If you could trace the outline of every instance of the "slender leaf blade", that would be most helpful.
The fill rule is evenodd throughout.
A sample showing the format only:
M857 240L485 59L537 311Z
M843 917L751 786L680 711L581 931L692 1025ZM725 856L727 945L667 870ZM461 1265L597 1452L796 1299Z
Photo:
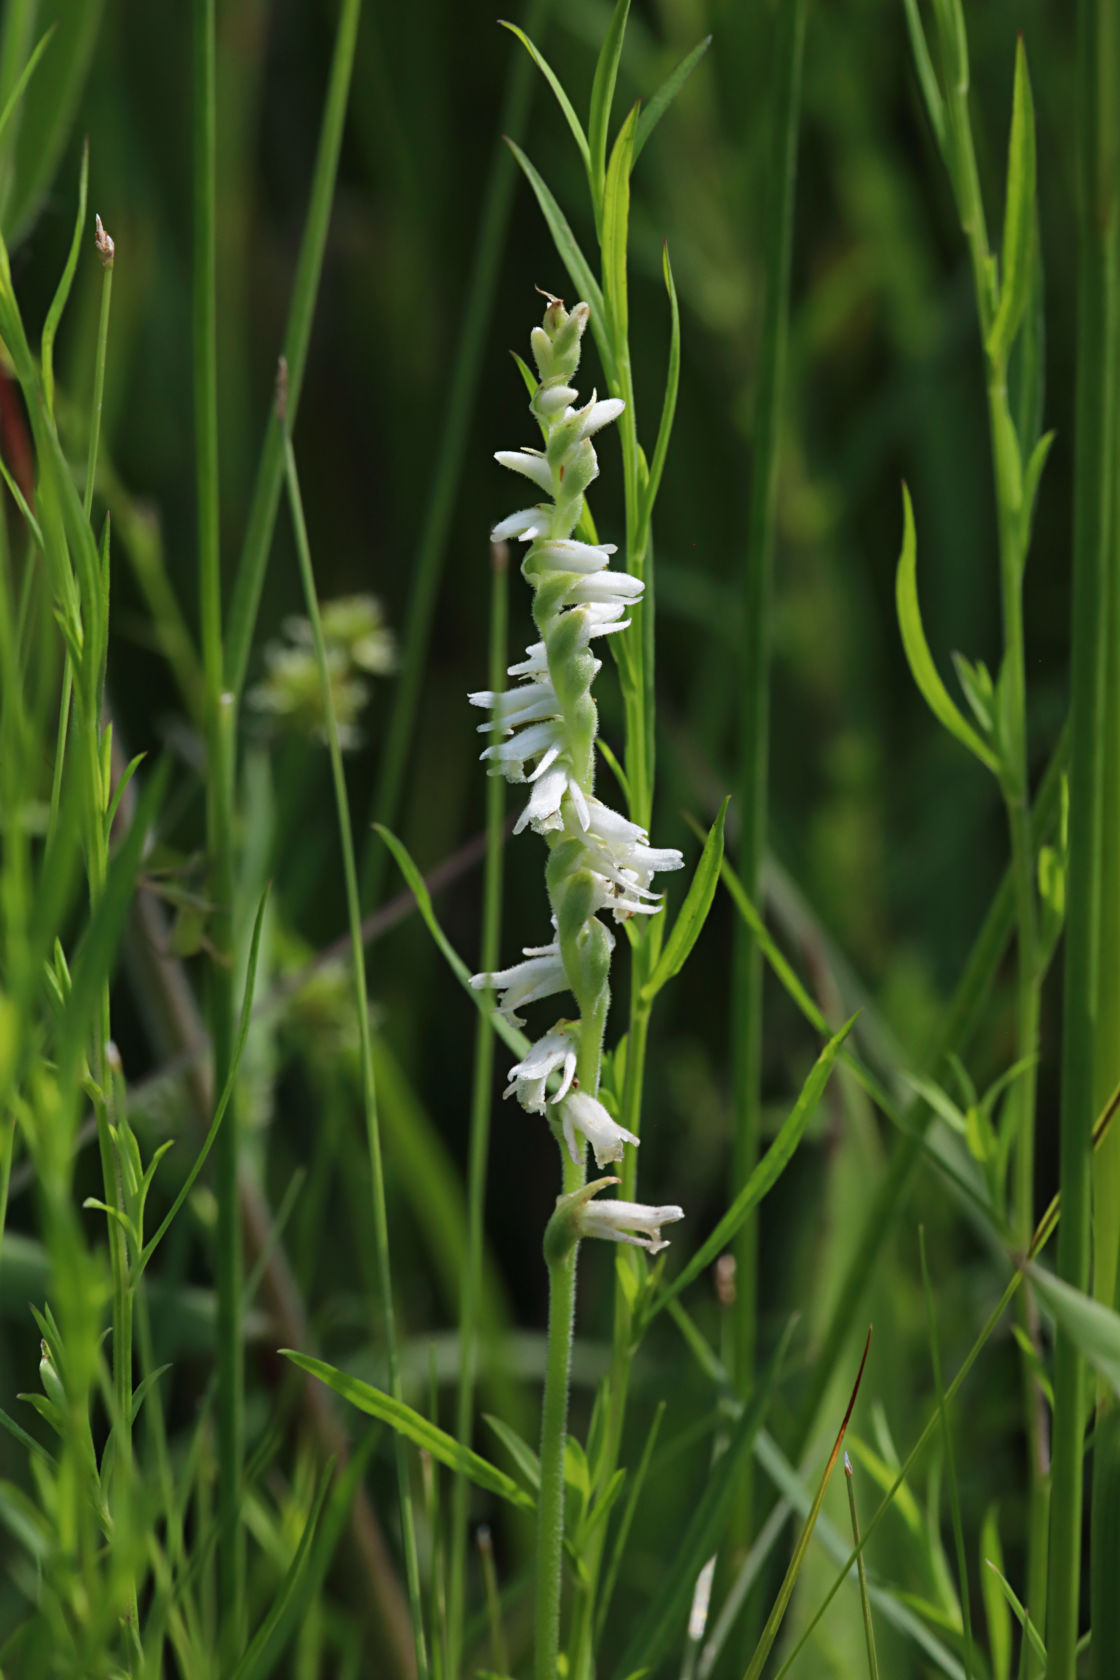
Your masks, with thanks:
M640 106L636 103L631 109L615 141L607 171L604 192L602 246L603 293L609 315L613 343L624 346L628 332L627 250L628 244L630 191L629 185L633 144Z
M928 706L943 727L995 774L999 774L1000 766L996 755L967 722L949 695L938 672L925 637L918 599L916 573L916 537L912 506L908 488L903 484L904 528L903 544L896 575L896 605L903 646L914 679Z
M591 186L597 226L601 226L608 127L631 0L617 0L599 53L592 88L588 126Z
M650 1318L675 1297L717 1258L788 1165L823 1092L838 1054L857 1017L853 1016L825 1045L808 1077L794 1106L771 1145L715 1229L681 1273L654 1301L649 1311Z
M728 794L723 802L706 840L703 851L687 893L659 959L653 974L642 990L643 1001L650 1002L668 981L680 972L692 950L707 918L718 885L723 858L725 817L730 798Z
M460 1473L485 1490L524 1510L535 1510L535 1502L515 1481L403 1402L319 1359L288 1349L279 1349L301 1371L318 1379L359 1410L382 1421L404 1438L456 1473Z
M1017 43L1012 114L1008 156L999 307L989 335L988 353L997 366L1003 364L1024 316L1031 289L1032 249L1035 227L1036 155L1034 108L1024 44L1021 34Z
M589 180L593 179L588 140L578 116L559 79L543 55L524 31L508 20L498 19L500 26L506 29L520 41L548 83L567 122L574 139Z
M712 37L709 33L685 57L645 105L637 126L630 162L632 169L655 128L687 81L711 43Z

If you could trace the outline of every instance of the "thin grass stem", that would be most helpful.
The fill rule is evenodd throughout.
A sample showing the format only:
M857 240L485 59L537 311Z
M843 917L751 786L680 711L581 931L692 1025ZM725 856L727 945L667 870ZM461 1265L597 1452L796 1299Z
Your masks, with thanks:
M740 659L744 676L739 727L738 805L740 826L739 873L748 896L758 902L767 833L770 695L769 633L780 439L784 398L802 58L807 12L806 0L791 0L778 10L774 48L770 197L765 239L763 316L760 333L760 364L747 538L742 578ZM730 1181L736 1188L746 1183L759 1158L761 1117L760 1072L762 1033L762 957L756 940L741 921L736 928L730 1010L735 1114ZM745 1396L754 1382L757 1356L758 1221L747 1221L734 1244L736 1271L733 1374L737 1392ZM747 1545L752 1527L752 1468L749 1458L741 1471L731 1535L733 1544Z
M490 1128L490 1110L493 1093L494 1035L484 1014L479 1014L476 1024L467 1192L467 1244L460 1307L460 1359L455 1436L469 1446L473 1424L479 1302ZM501 777L487 778L486 819L487 846L484 872L479 972L496 971L499 960L505 819L505 787ZM464 1615L469 1483L461 1472L454 1484L450 1539L450 1577L448 1599L449 1673L459 1673ZM508 549L504 543L491 546L491 597L488 683L492 692L500 692L505 681L508 658ZM492 745L502 738L497 727L489 735Z
M322 691L345 882L359 1038L363 1103L371 1174L371 1190L375 1253L382 1298L380 1303L390 1392L397 1401L402 1397L399 1348L393 1300L387 1212L368 1001L357 870L337 719L332 699L327 650L323 632L294 453L281 400L286 480L305 604L312 631ZM414 1515L405 1444L400 1434L394 1433L402 1531L418 1680L427 1680L429 1661L422 1611L422 1595Z

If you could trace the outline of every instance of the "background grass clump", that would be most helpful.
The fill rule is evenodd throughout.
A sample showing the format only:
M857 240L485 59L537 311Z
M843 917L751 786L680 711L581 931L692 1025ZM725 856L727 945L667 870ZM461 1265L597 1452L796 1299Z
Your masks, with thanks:
M468 692L497 686L531 634L526 591L487 539L512 502L492 452L534 442L518 367L548 291L578 303L573 240L606 296L579 373L581 401L630 389L621 449L601 433L593 529L647 585L621 653L602 643L600 791L686 857L658 919L621 927L602 1091L616 1115L641 1114L641 1178L626 1164L621 1191L686 1208L659 1261L585 1243L571 1368L561 1637L569 1675L1117 1677L1120 1164L1111 1128L1120 985L1118 588L1120 28L1106 0L1035 4L526 3L511 22L442 4L8 0L0 14L0 1212L0 1673L11 1677L527 1675L533 1671L536 1459L549 1304L541 1238L561 1187L548 1128L500 1099L512 1054L458 982L547 937L541 879L484 769ZM630 174L591 176L522 29L608 159L635 103L673 92ZM682 976L651 985L693 879L705 887ZM673 426L647 544L636 511L663 414ZM844 1442L852 1474L827 1480L871 1321L875 1328ZM93 243L96 211L116 246L108 267ZM567 220L548 226L534 168Z

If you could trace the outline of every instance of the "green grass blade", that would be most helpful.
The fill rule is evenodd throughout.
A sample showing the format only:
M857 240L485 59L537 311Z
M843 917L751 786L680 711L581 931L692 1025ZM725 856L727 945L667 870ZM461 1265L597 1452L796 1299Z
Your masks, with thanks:
M1024 45L1021 34L1017 42L1012 113L1007 170L999 306L988 339L988 355L998 366L1004 362L1021 323L1029 300L1032 276L1032 254L1036 217L1035 205L1036 169L1034 107Z
M736 1472L750 1451L767 1412L794 1326L791 1321L741 1412L718 1462L717 1473L709 1476L685 1530L674 1547L672 1558L662 1575L658 1591L637 1624L614 1671L615 1680L623 1680L640 1670L653 1669L673 1646L682 1631L697 1576L707 1560L718 1549L737 1479Z
M631 0L617 0L601 45L592 86L588 125L589 171L596 226L601 232L608 128Z
M288 366L288 422L295 424L323 263L352 74L362 0L345 0L340 12L305 224L298 257L282 352ZM226 642L226 682L238 696L244 687L259 603L273 536L284 470L283 432L271 407L229 609Z
M856 1019L852 1017L829 1041L822 1050L792 1109L771 1145L715 1229L676 1279L656 1297L649 1311L649 1318L672 1300L715 1260L785 1170L822 1095L839 1052Z
M643 543L647 535L663 472L676 411L680 371L680 326L679 305L666 242L663 247L662 270L670 305L670 345L665 388L659 426L642 501L639 542Z
M30 55L0 114L0 143L8 125L19 106L29 82L54 34L58 24L54 24L45 32Z
M1104 1380L1116 1395L1120 1398L1120 1314L1059 1278L1032 1264L1028 1270L1039 1295L1053 1316L1058 1327Z
M238 1032L231 1058L229 1072L205 1140L169 1211L152 1237L145 1245L138 1264L135 1282L146 1268L160 1243L192 1190L213 1145L234 1092L242 1057L252 1020L252 1009L265 913L271 889L266 886L257 910L251 938Z
M101 29L104 0L83 0L83 5L52 8L64 18L64 26L55 33L52 48L26 92L20 112L18 133L15 140L11 187L3 206L3 223L6 237L13 246L22 240L52 184L75 117Z
M896 575L896 605L903 646L915 683L930 709L943 727L997 776L1000 772L1000 764L996 755L967 722L949 695L936 668L925 637L918 600L916 573L916 536L912 507L908 489L903 485L904 526L903 544Z
M981 1567L980 1582L993 1680L1011 1680L1011 1614L1006 1598L989 1568ZM981 1526L980 1543L980 1561L983 1566L990 1561L998 1575L1004 1573L1004 1563L998 1525L997 1506L991 1505L986 1512Z
M683 968L705 924L718 885L723 858L725 818L730 796L724 800L705 842L703 851L687 893L653 973L642 989L642 1002L651 1002L664 985Z
M1002 1573L992 1561L986 1559L988 1572L993 1577L1004 1600L1018 1621L1045 1674L1047 1663L1047 1651L1039 1631L1025 1608Z
M566 120L577 146L582 162L590 180L592 175L591 160L587 138L577 115L562 85L546 60L526 33L514 24L504 19L497 21L521 42L549 85Z
M510 149L534 192L559 255L580 298L590 304L592 311L591 325L596 334L596 342L603 357L603 343L601 339L604 312L603 295L566 219L545 182L519 146L512 140L507 140ZM608 343L606 355L611 357L610 364L604 356L604 368L614 366Z
M69 298L86 224L89 163L88 136L83 145L79 182L78 209L70 247L64 269L45 321L41 338L41 376L48 413L53 417L54 409L53 348L56 333Z
M161 760L139 801L133 822L109 866L106 882L72 964L72 984L59 1034L60 1061L69 1061L71 1078L81 1057L108 977L112 972L130 906L147 839L165 795L170 763L167 758Z
M712 35L707 35L695 46L645 104L636 132L631 157L631 169L636 163L638 158L657 125L690 76L711 43Z
M636 103L631 109L615 141L607 171L604 191L602 249L603 295L609 315L609 328L615 347L626 345L628 333L627 255L629 234L630 174L633 143L640 107Z
M385 1423L406 1440L424 1451L451 1470L464 1475L478 1486L523 1510L535 1510L535 1501L511 1478L403 1402L321 1360L287 1349L279 1349L299 1369L323 1382L348 1403Z
M746 1673L745 1680L759 1680L777 1635L803 1563L831 1476L840 1453L844 1437L859 1391L870 1347L871 1333L869 1329L860 1365L845 1414L811 1508L795 1547L787 1572Z
M944 1395L937 1331L935 1301L927 1263L924 1227L919 1226L920 1261L927 1314L927 1327L936 1398L942 1422L945 1462L949 1484L952 1524L958 1573L958 1586L963 1622L965 1674L970 1680L973 1673L973 1642L968 1570L955 1459Z
M423 878L402 842L383 825L375 824L375 829L389 848L414 896L422 918L438 948L459 981L477 1007L488 1017L494 1030L520 1059L526 1055L531 1041L489 1005L485 996L470 985L471 971L455 950L441 928L435 915L428 890Z
M874 1627L870 1602L866 1569L861 1542L854 1486L854 1474L849 1455L844 1452L844 1467L849 1505L853 1544L858 1552L857 1563L861 1610L863 1620L868 1661L869 1680L879 1680L879 1672L874 1634Z
M267 1614L231 1676L231 1680L264 1680L279 1659L283 1634L291 1625L305 1595L301 1590L317 1531L321 1512L334 1475L334 1460L330 1459L323 1469L313 1503L305 1521L299 1543Z

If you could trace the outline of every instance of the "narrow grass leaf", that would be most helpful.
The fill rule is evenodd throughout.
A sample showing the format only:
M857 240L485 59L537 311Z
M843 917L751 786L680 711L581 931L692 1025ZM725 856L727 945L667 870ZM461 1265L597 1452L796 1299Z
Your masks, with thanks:
M997 366L1003 365L1026 310L1031 286L1031 257L1035 226L1035 188L1036 166L1034 109L1024 44L1021 34L1017 42L1011 126L1008 156L999 307L988 337L988 355Z
M588 126L588 139L592 195L597 227L601 229L608 127L631 0L617 0L599 53L592 87Z
M500 26L506 29L521 42L549 85L566 120L574 139L589 180L593 180L588 140L578 116L560 81L543 55L525 32L508 20L498 19Z
M725 818L730 796L724 798L719 812L706 839L703 851L687 893L653 973L641 992L643 1002L650 1003L666 983L681 971L691 952L708 916L718 883L723 858Z
M937 80L922 23L917 0L904 0L904 8L916 73L929 119L940 149L944 154L946 141L946 126L944 102Z
M596 1645L600 1638L609 1609L615 1585L639 1499L647 1477L654 1449L665 1413L667 1402L663 1399L658 1402L643 1448L642 1455L636 1470L631 1477L629 1490L612 1546L611 1555L597 1595L596 1612Z
M485 994L470 986L471 971L455 950L441 928L432 907L430 894L418 869L401 841L381 824L374 824L375 831L384 839L415 898L419 912L438 948L459 981L477 1007L485 1014L493 1029L519 1058L525 1057L531 1042L503 1016L488 1006Z
M13 246L20 242L55 179L61 155L65 149L101 29L104 0L84 0L80 6L57 5L51 8L65 20L65 27L57 32L49 52L26 90L21 109L15 141L11 187L4 206L4 232Z
M907 487L903 484L904 530L903 544L896 575L896 604L903 645L914 680L932 713L952 735L995 774L999 774L999 762L994 752L967 722L949 695L936 668L925 637L918 600L916 573L916 536L911 501Z
M625 345L628 332L627 256L629 223L631 157L640 105L635 102L620 130L612 150L604 187L602 241L603 292L609 314L612 338L616 345Z
M1059 1327L1115 1393L1120 1397L1120 1314L1043 1269L1030 1263L1027 1270L1040 1296L1049 1309Z
M981 1568L980 1582L988 1636L988 1648L992 1671L992 1680L1011 1680L1011 1612L1006 1598L995 1577L1004 1575L1004 1562L999 1532L997 1507L993 1504L987 1509L981 1525L980 1542L981 1562L991 1562L993 1569Z
M927 1264L924 1227L919 1226L920 1261L927 1314L927 1328L935 1390L942 1426L945 1461L949 1483L950 1505L957 1565L959 1593L963 1628L965 1671L970 1680L973 1673L973 1643L967 1560L952 1438L945 1401L937 1333L934 1294ZM934 1512L927 1529L940 1550L939 1525ZM861 1551L859 1562L862 1570L863 1558Z
M719 1549L731 1501L737 1486L737 1469L751 1448L768 1409L778 1373L782 1367L794 1324L791 1320L738 1419L721 1456L694 1503L693 1514L660 1581L658 1593L651 1598L614 1671L617 1680L643 1669L653 1670L677 1642L685 1625L695 1582L706 1561Z
M643 532L648 530L660 485L675 417L679 385L680 365L680 326L679 305L666 241L663 246L662 271L670 306L671 334L666 384L657 436L642 499L641 524Z
M332 1457L323 1468L312 1506L307 1516L299 1543L268 1612L231 1676L231 1680L263 1680L273 1669L280 1656L283 1636L299 1609L303 1595L300 1590L310 1555L320 1516L334 1473L334 1461Z
M264 920L270 889L266 886L257 911L251 938L238 1031L230 1062L229 1072L204 1143L170 1209L153 1236L145 1246L140 1257L134 1282L138 1281L183 1204L191 1192L215 1141L236 1087L239 1070L252 1019L252 1007Z
M794 1550L789 1566L746 1673L745 1680L758 1680L770 1654L803 1563L831 1476L840 1453L844 1437L859 1391L870 1347L871 1333L869 1329L862 1357L848 1405L813 1503Z
M25 91L57 27L56 23L45 32L30 55L0 114L0 141L23 96Z
M524 1510L535 1510L535 1501L511 1478L407 1405L365 1382L322 1361L289 1349L279 1349L281 1353L305 1373L319 1379L348 1403L387 1424L401 1436L453 1471L464 1475L481 1488Z
M1031 1619L1028 1610L1024 1607L1005 1577L989 1558L986 1562L988 1570L997 1583L999 1591L1018 1621L1035 1655L1045 1670L1047 1659L1046 1647L1037 1628Z
M67 259L45 321L41 337L41 376L48 413L53 417L54 407L53 348L55 336L69 298L86 224L89 163L89 142L87 136L83 144L82 159L80 170L78 209Z
M495 1415L484 1413L484 1419L511 1457L528 1486L536 1493L540 1484L540 1465L539 1456L515 1430Z
M588 302L592 310L592 328L608 379L612 377L614 366L613 353L604 331L603 295L567 221L547 185L521 148L511 139L506 139L509 147L534 192L559 255L580 298Z
M708 35L701 40L686 56L645 104L636 132L630 161L632 169L655 128L685 84L711 43L712 36Z
M1029 547L1035 502L1048 456L1056 434L1052 431L1043 435L1035 445L1031 453L1024 473L1019 514L1019 552L1025 560Z
M112 972L148 836L163 801L170 760L162 759L140 800L133 823L110 863L105 885L72 964L72 983L59 1038L68 1058L75 1064L82 1053L106 979Z
M854 1484L854 1475L850 1459L845 1451L844 1458L844 1467L850 1515L853 1543L858 1552L857 1567L860 1599L868 1661L869 1680L879 1680L879 1673L874 1635L874 1628L869 1595L866 1569L861 1542Z
M716 1259L785 1170L822 1095L839 1052L857 1017L853 1016L825 1045L808 1077L794 1106L771 1145L722 1219L682 1272L653 1302L647 1314L650 1319L672 1300Z

